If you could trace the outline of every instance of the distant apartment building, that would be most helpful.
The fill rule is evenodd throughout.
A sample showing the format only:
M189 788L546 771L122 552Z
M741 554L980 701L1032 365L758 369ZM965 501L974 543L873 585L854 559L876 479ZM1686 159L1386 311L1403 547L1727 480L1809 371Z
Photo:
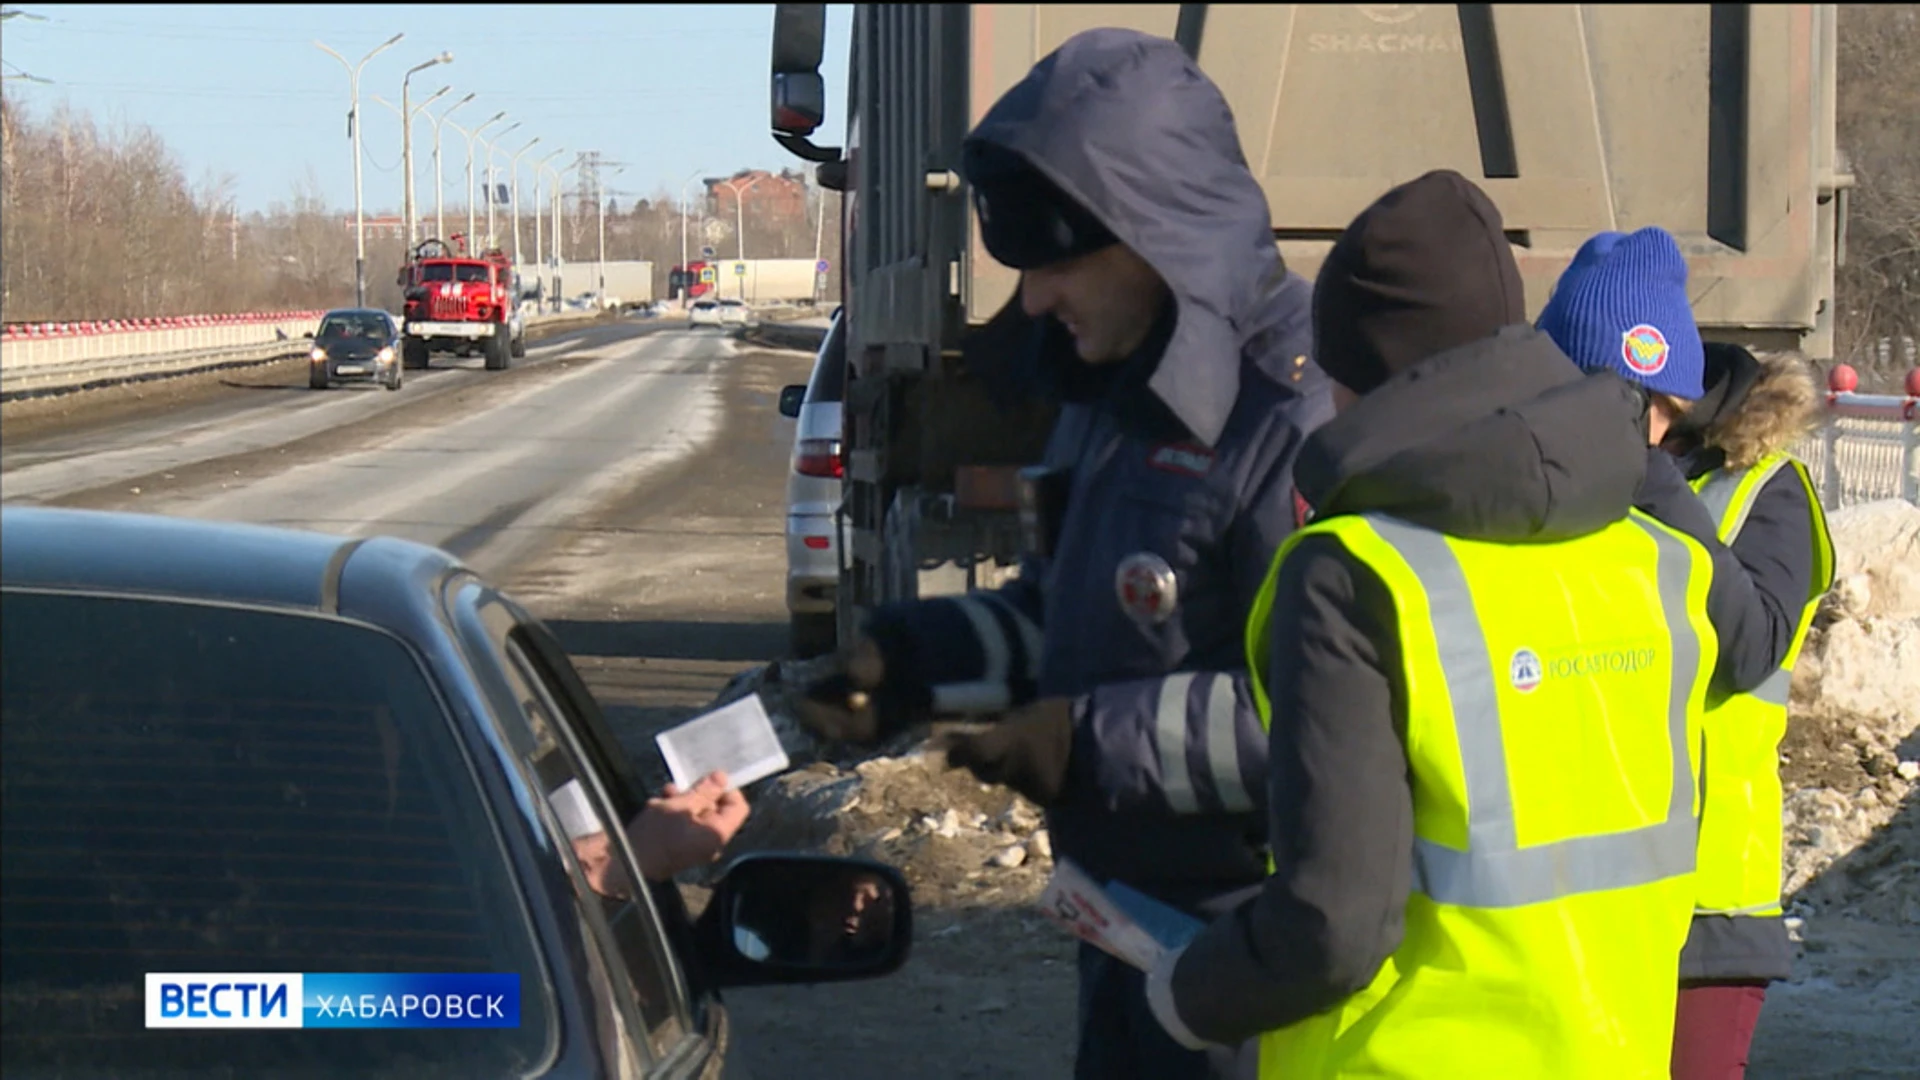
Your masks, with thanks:
M749 215L804 220L807 212L808 187L805 173L785 168L778 174L756 169L742 171L729 177L705 179L709 214L728 222L736 219L736 198Z

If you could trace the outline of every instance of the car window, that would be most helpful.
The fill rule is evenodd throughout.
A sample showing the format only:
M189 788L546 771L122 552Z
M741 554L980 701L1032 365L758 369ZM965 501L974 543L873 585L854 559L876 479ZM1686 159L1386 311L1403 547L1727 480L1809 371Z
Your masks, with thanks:
M314 615L148 599L8 591L0 608L0 795L4 832L0 932L4 937L4 1058L8 1075L211 1075L461 1077L526 1070L548 1057L554 1010L513 873L447 712L412 653L396 639L367 626ZM144 972L284 972L496 972L521 974L521 1027L448 1032L429 1030L145 1030Z
M318 337L332 340L343 340L353 338L379 339L389 336L386 322L377 316L330 316L324 321Z
M839 403L843 400L846 375L846 334L844 321L836 313L820 348L804 399L804 403Z
M420 269L420 281L425 282L447 282L453 280L453 265L445 263L423 265Z
M511 682L536 739L531 764L561 830L566 860L585 909L597 917L595 931L629 980L625 990L640 1014L647 1034L646 1043L656 1060L666 1057L692 1028L681 988L645 886L625 837L624 821L607 782L594 770L573 729L572 718L516 631L507 643Z
M463 282L478 282L485 283L490 281L491 273L491 268L484 264L455 264L456 280Z
M714 309L718 306L710 301L698 301L693 306L693 310L705 311Z

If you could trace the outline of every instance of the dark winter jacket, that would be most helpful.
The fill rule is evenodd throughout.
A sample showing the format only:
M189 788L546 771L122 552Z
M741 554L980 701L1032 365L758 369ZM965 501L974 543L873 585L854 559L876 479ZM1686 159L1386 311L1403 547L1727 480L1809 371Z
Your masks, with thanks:
M872 621L876 639L911 642L888 656L888 674L928 684L1004 679L1022 695L1075 698L1077 724L1067 793L1048 814L1055 849L1103 880L1118 878L1175 904L1194 905L1263 877L1267 739L1249 696L1242 639L1248 608L1279 545L1297 523L1290 470L1304 433L1332 414L1326 381L1310 360L1310 286L1278 261L1265 195L1245 164L1226 102L1173 42L1128 31L1097 29L1073 38L1000 100L970 136L1021 155L1155 269L1171 290L1174 309L1142 351L1106 377L1079 363L1062 328L1044 318L1025 355L1064 401L1044 463L1072 468L1070 494L1054 559L1028 558L1018 579L1002 589L882 608ZM1159 558L1176 573L1175 613L1161 624L1136 620L1123 609L1116 581L1124 559L1142 552Z
M1668 441L1688 481L1730 464L1737 469L1750 468L1763 455L1786 448L1803 432L1818 401L1818 388L1804 363L1790 354L1754 355L1733 345L1707 344L1707 395L1697 403L1684 432ZM1789 643L1814 583L1814 522L1807 490L1794 471L1782 469L1758 490L1743 528L1730 546L1764 606L1771 634ZM1680 960L1682 982L1785 979L1791 976L1793 950L1781 917L1696 916Z

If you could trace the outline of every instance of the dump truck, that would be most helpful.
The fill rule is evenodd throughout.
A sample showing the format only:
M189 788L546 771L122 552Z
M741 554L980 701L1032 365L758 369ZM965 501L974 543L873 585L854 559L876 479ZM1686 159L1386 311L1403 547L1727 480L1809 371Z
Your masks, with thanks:
M1843 255L1847 177L1835 141L1836 5L858 5L854 13L846 101L845 148L815 145L830 94L820 71L825 35L825 5L776 5L772 51L772 137L791 153L816 164L821 184L843 192L841 293L848 322L839 624L843 635L871 605L986 583L1004 575L1019 555L1016 469L1039 460L1053 410L996 396L973 359L994 352L995 316L1013 300L1018 277L983 251L959 166L962 138L998 97L1072 34L1102 25L1131 28L1177 41L1226 95L1251 169L1268 195L1275 242L1287 265L1312 280L1332 243L1357 213L1388 188L1439 167L1476 180L1501 207L1532 317L1577 249L1593 232L1659 225L1675 234L1688 258L1693 306L1704 336L1760 348L1798 348L1816 362L1832 358L1835 265Z

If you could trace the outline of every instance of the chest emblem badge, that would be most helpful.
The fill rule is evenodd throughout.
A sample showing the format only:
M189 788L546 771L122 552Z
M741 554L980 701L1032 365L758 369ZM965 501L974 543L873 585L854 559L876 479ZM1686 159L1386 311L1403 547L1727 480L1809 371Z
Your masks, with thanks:
M1135 621L1148 625L1160 625L1173 615L1178 603L1178 584L1174 571L1162 557L1151 552L1138 552L1121 559L1116 572L1116 593L1121 607Z

